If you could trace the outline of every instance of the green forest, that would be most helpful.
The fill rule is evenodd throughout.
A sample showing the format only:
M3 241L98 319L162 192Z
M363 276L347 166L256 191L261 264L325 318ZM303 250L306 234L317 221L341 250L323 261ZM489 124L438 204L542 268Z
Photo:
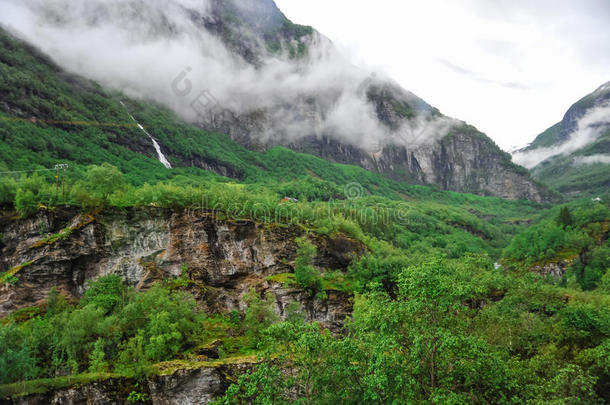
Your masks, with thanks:
M199 350L220 339L219 362L255 358L253 371L240 376L218 403L321 403L527 403L588 404L608 401L610 378L610 249L607 242L610 213L608 204L587 199L553 207L416 188L410 201L365 193L359 198L348 200L337 183L308 177L271 185L210 179L195 185L181 178L136 186L115 167L107 164L85 167L80 178L68 177L65 195L54 178L36 174L2 180L3 208L23 217L70 203L85 211L153 206L180 209L200 203L220 218L299 225L311 236L342 234L366 244L369 253L352 262L346 274L323 272L311 265L316 248L307 237L300 239L294 274L284 278L285 283L305 289L323 301L327 289L339 289L354 295L354 311L342 334L334 335L307 319L296 302L283 323L274 312L271 299L250 291L245 313L204 314L185 290L191 282L186 271L181 277L164 280L145 292L136 292L117 276L108 276L91 283L79 302L68 301L55 291L43 306L22 309L3 319L0 331L0 388L5 394L29 392L116 375L138 380L161 370L196 362ZM530 271L532 267L569 257L572 263L563 278L546 277ZM19 283L19 274L10 271L0 276L3 283ZM282 205L281 198L301 190L300 201ZM50 238L68 237L69 229Z

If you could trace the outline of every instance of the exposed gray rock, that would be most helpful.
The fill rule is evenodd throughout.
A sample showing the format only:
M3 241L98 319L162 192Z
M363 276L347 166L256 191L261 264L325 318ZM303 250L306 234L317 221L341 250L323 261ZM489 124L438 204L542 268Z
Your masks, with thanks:
M178 370L174 374L165 376L156 376L150 379L148 383L151 401L155 405L192 405L207 404L226 390L228 383L217 368L201 368L192 370Z
M295 238L303 233L298 227L282 227L246 221L242 222L219 220L210 212L182 210L176 211L152 208L142 209L114 210L92 215L81 214L76 210L41 211L36 216L23 220L3 218L0 222L0 232L3 236L0 252L0 273L13 269L19 281L14 285L7 284L0 286L0 316L22 307L43 303L53 286L68 297L79 297L85 290L87 281L109 274L119 274L129 285L145 290L156 280L177 277L186 269L188 277L194 282L190 289L202 308L211 313L228 313L234 310L245 310L243 295L253 288L261 293L270 292L276 297L278 314L293 299L299 301L311 319L319 321L336 332L341 329L343 319L352 311L348 295L330 291L328 300L321 302L296 289L287 289L276 283L268 283L267 276L292 272L297 249ZM313 263L321 269L345 270L353 258L361 255L366 251L362 245L343 236L332 238L317 238L312 241L318 246L318 254Z
M126 405L135 403L129 400L129 395L136 392L142 395L142 400L138 402L156 405L197 405L209 403L224 393L230 383L228 375L237 375L246 371L251 367L250 363L234 365L208 366L190 369L179 369L170 374L152 376L143 384L136 385L135 381L124 378L111 378L63 389L53 390L43 394L36 394L6 399L0 399L0 404L25 405L46 405L50 404L73 405Z
M531 271L538 273L544 276L549 276L557 278L562 278L565 274L567 270L572 263L572 260L565 260L560 260L562 261L548 263L541 265L534 266Z

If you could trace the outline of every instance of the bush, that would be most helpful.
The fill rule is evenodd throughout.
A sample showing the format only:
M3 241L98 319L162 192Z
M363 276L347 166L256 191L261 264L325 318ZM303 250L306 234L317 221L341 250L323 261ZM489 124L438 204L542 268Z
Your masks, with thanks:
M81 301L81 305L93 305L103 309L107 315L108 314L112 313L124 306L128 299L128 290L120 276L116 275L109 275L100 278L95 281L87 283L87 288Z
M0 384L6 384L16 381L32 379L37 376L38 372L36 365L36 360L32 355L26 338L22 332L16 325L11 323L11 324L0 326Z
M263 299L260 296L253 288L242 298L247 305L244 320L244 326L246 335L253 337L258 337L264 329L279 319L275 312L274 303L268 296Z
M0 207L5 207L14 206L15 198L17 190L17 184L13 179L5 177L0 177Z
M15 194L15 208L23 218L36 212L40 204L50 204L53 199L54 191L51 191L50 185L41 177L36 174L30 177L24 177L19 185Z
M317 252L317 248L310 241L305 238L297 239L298 247L297 256L295 262L295 280L301 287L309 291L312 296L322 291L323 287L321 274L318 271L312 264L315 256Z
M109 197L114 193L125 189L126 183L123 174L114 166L104 162L101 166L89 166L86 172L83 184L83 188L88 191L89 195L102 204L107 204Z

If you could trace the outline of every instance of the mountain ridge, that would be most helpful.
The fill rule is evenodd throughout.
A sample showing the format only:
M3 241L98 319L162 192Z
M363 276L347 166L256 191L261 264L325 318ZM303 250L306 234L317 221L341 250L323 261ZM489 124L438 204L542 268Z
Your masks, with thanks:
M205 109L203 116L192 109L194 92L184 99L170 93L169 98L153 96L159 92L169 93L169 86L152 92L152 98L140 93L140 99L156 100L195 121L203 129L228 135L235 141L252 150L264 151L275 146L284 146L299 152L312 153L339 163L354 164L396 180L416 184L432 184L442 189L515 199L529 199L540 202L552 200L552 196L544 187L536 183L485 135L461 122L445 116L421 99L384 78L370 77L346 63L329 41L312 28L293 24L282 14L273 1L253 0L242 4L226 0L214 0L207 3L207 10L192 10L180 2L172 2L166 14L156 15L160 11L147 3L137 3L141 21L133 21L135 33L151 31L150 41L160 38L203 37L196 42L215 49L208 35L224 44L226 54L213 53L209 55L210 64L234 68L234 81L244 80L253 90L246 94L235 93L241 89L235 84L224 85L208 93L216 110ZM96 19L86 14L84 30L118 21L111 11L97 12L102 3L91 2L85 14L95 10ZM121 85L109 87L121 89L123 85L142 90L150 85L150 81L137 83L124 76ZM54 60L61 62L64 49L52 54ZM75 12L63 18L69 22L81 14ZM279 75L277 91L273 88L273 74ZM171 144L160 142L163 150L170 152ZM63 32L48 22L50 32ZM206 71L193 68L192 76ZM291 81L298 78L293 91ZM141 16L154 15L150 21ZM334 84L334 78L343 78Z
M606 192L610 186L610 82L600 85L596 90L582 98L570 107L560 122L554 125L541 134L527 147L513 153L515 160L530 168L534 178L547 184L564 194L574 197L585 195L597 196Z

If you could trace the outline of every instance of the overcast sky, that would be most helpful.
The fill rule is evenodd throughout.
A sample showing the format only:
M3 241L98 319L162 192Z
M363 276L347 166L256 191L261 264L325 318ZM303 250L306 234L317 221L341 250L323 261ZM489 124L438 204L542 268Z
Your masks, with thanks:
M505 149L526 144L542 131L560 120L569 106L610 79L610 0L378 0L374 2L361 0L276 0L277 5L294 22L313 26L345 50L355 64L384 72L446 114L467 121L486 133Z

